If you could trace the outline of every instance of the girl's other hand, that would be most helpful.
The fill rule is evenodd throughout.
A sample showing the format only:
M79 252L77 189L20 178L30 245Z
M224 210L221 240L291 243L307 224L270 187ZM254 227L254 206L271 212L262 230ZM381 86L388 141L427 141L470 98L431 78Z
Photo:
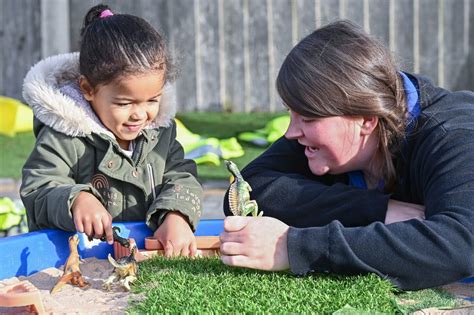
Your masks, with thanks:
M107 243L113 244L112 218L110 214L96 197L90 193L86 192L80 192L76 198L72 206L72 214L74 223L77 231L85 233L87 236L95 238L100 238L105 234Z
M178 256L193 257L196 255L197 249L196 240L187 220L185 216L179 212L171 211L166 215L165 219L158 229L155 231L154 236L162 245L164 249L164 253L166 257Z
M404 202L399 201L390 199L388 203L387 213L385 219L385 224L388 224L398 222L405 221L413 219L424 220L425 218L425 206L421 205Z

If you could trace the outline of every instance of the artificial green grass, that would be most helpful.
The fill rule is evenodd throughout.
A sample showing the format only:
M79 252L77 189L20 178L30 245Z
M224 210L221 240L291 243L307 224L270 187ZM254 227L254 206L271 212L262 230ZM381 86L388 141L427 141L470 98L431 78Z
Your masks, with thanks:
M417 310L426 308L430 308L449 309L457 307L461 304L458 300L454 299L452 295L446 292L439 289L424 289L426 290L403 292L397 295L397 300L400 307L400 311L406 314L409 314Z
M15 137L0 136L0 178L12 178L17 179L21 177L21 172L23 165L31 152L32 148L34 147L35 139L33 132L24 132L22 133L18 133Z
M305 277L297 277L285 272L265 272L225 266L218 258L202 258L198 259L180 258L168 259L157 257L140 264L139 279L134 283L133 292L138 293L145 298L130 303L129 314L192 313L214 313L218 314L241 313L276 313L280 314L297 313L330 314L336 311L346 314L350 311L356 314L367 312L374 314L381 313L392 314L400 311L393 296L394 288L390 283L372 274L364 276L353 276L317 275Z

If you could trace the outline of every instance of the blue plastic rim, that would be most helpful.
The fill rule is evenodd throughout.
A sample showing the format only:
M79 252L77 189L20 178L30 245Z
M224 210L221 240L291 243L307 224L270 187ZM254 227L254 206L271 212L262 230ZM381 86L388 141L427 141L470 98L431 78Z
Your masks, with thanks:
M70 253L68 243L68 239L73 233L56 230L43 230L4 238L0 238L0 280L18 276L27 276L50 267L59 267L63 265ZM113 252L113 246L107 244L98 240L89 241L85 234L79 233L80 242L78 247L79 253L82 258L95 257L102 259L106 258L108 254ZM145 237L152 235L152 231L143 222L128 222L124 223L113 223L120 228L120 236L127 238L130 237L135 239L139 248L144 248L144 241ZM223 220L201 220L195 233L196 236L218 236L223 230Z

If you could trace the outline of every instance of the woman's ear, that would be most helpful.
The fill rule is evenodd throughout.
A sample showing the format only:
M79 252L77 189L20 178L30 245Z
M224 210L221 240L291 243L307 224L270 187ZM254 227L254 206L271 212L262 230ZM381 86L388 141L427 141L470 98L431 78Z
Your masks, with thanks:
M93 100L94 90L93 88L85 77L86 76L81 75L79 79L79 86L81 91L84 96L85 99L90 102Z
M364 135L370 135L376 128L378 124L378 117L376 116L365 116L367 117L363 117L363 122L361 128L361 134Z

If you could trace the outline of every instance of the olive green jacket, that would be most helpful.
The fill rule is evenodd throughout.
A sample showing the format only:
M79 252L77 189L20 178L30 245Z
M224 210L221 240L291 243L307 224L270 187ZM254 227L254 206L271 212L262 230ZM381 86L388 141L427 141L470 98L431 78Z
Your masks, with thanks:
M22 200L26 208L29 227L30 231L47 228L57 228L68 231L75 231L71 213L71 206L80 191L86 191L95 195L110 213L114 221L144 221L154 232L163 220L166 213L171 210L176 210L187 216L194 230L197 226L201 213L202 188L196 178L196 164L191 160L184 159L183 147L176 141L176 126L173 119L175 112L172 89L167 85L160 104L160 113L150 128L144 129L135 141L135 147L132 157L127 156L120 148L113 134L105 128L77 89L78 67L78 53L51 56L35 65L26 76L24 86L24 98L32 108L35 115L35 133L37 140L34 148L23 169L22 185L20 191Z

